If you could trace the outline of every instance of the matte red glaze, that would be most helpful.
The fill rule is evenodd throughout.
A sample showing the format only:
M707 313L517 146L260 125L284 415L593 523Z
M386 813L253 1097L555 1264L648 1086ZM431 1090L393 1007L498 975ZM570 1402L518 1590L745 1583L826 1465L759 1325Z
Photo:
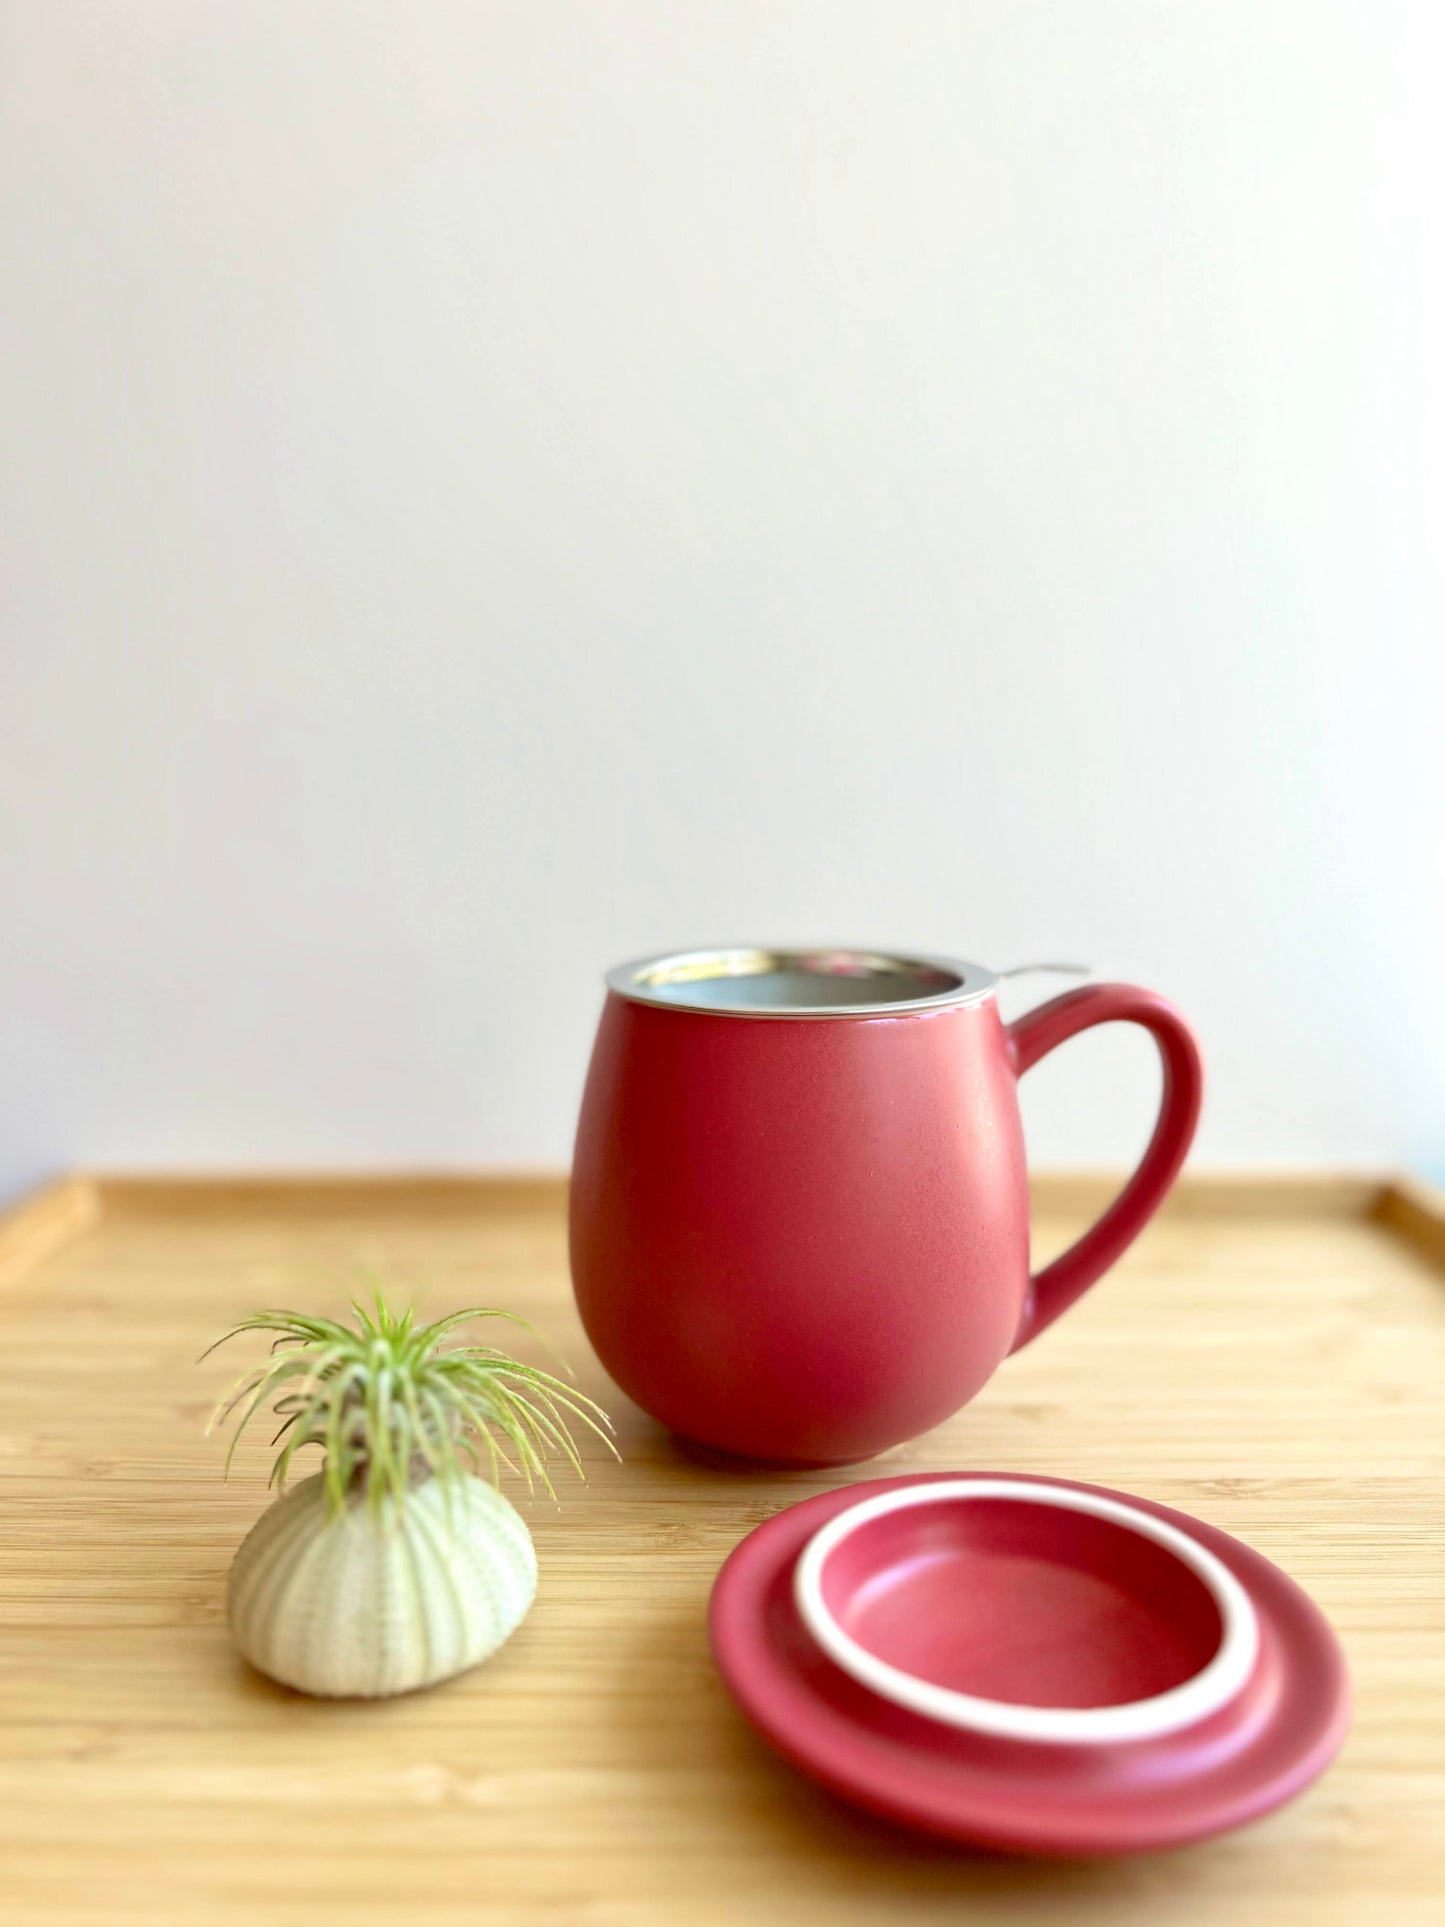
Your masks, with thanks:
M1196 1840L1255 1819L1299 1792L1329 1765L1344 1738L1349 1712L1349 1684L1338 1644L1318 1608L1281 1570L1224 1532L1162 1505L1090 1485L1074 1488L1127 1502L1187 1533L1225 1564L1244 1587L1257 1615L1260 1643L1253 1673L1236 1699L1196 1725L1154 1739L1072 1746L997 1739L952 1729L881 1699L836 1667L810 1637L793 1604L793 1568L811 1536L842 1510L889 1488L959 1477L943 1473L864 1482L818 1495L770 1518L734 1548L715 1582L709 1609L709 1636L723 1680L755 1727L790 1762L837 1793L891 1820L960 1842L1006 1851L1075 1857L1132 1853Z
M998 1497L966 1500L951 1497L882 1515L858 1527L827 1558L821 1591L834 1620L862 1647L908 1674L956 1691L1026 1705L1087 1709L1147 1698L1177 1687L1204 1668L1220 1646L1221 1615L1206 1585L1173 1552L1112 1520Z
M826 1463L864 1458L936 1425L975 1394L1005 1355L1044 1328L1116 1259L1158 1206L1182 1164L1197 1121L1202 1080L1198 1052L1184 1021L1159 997L1123 985L1075 989L1006 1028L992 996L954 1008L876 1017L777 1018L643 1004L608 994L582 1103L571 1186L571 1268L582 1319L601 1360L623 1390L666 1426L714 1448L771 1462ZM1159 1040L1165 1071L1161 1117L1138 1172L1099 1223L1030 1285L1028 1193L1015 1079L1061 1041L1094 1024L1123 1019L1144 1024Z

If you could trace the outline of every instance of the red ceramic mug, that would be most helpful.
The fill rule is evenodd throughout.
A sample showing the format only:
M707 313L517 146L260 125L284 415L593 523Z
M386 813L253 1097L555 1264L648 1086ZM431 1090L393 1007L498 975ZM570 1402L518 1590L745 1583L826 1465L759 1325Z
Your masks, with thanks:
M1153 992L1109 983L1076 988L1007 1025L998 1012L993 975L969 963L859 952L733 949L657 957L613 970L582 1103L571 1189L571 1265L581 1317L604 1365L627 1395L676 1433L730 1453L774 1462L835 1463L864 1458L940 1423L976 1393L1004 1357L1040 1333L1121 1255L1163 1200L1185 1157L1197 1123L1203 1079L1197 1045L1179 1014ZM1140 1166L1103 1217L1066 1252L1031 1279L1026 1165L1015 1081L1043 1056L1079 1031L1117 1019L1141 1024L1157 1040L1165 1071L1160 1116Z

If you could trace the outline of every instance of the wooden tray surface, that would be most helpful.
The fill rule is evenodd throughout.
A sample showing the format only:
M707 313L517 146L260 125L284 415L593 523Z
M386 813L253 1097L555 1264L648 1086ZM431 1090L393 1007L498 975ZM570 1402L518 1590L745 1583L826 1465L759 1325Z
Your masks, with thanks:
M1436 1927L1445 1919L1445 1362L1444 1221L1432 1193L1353 1181L1195 1181L1108 1279L948 1424L872 1466L783 1477L707 1467L686 1456L612 1390L586 1349L569 1296L559 1180L67 1180L0 1219L0 1918L9 1923L391 1927L515 1921L638 1927L885 1922L1200 1923ZM1132 1490L1198 1514L1256 1545L1314 1593L1342 1635L1356 1683L1356 1722L1339 1764L1317 1787L1271 1819L1215 1842L1142 1860L1080 1866L991 1859L939 1848L851 1813L773 1757L733 1709L708 1660L703 1611L719 1563L747 1529L809 1491L910 1467L1050 1472ZM528 1509L543 1575L535 1612L493 1663L438 1690L376 1705L314 1703L270 1685L234 1657L223 1620L223 1581L233 1549L267 1502L260 1438L220 1483L221 1445L202 1436L213 1399L250 1358L240 1343L197 1367L197 1354L237 1316L268 1302L339 1311L361 1258L381 1265L433 1316L472 1301L510 1306L548 1330L619 1421L625 1466L589 1454L590 1485ZM1057 1249L1099 1203L1100 1180L1040 1185L1035 1242Z

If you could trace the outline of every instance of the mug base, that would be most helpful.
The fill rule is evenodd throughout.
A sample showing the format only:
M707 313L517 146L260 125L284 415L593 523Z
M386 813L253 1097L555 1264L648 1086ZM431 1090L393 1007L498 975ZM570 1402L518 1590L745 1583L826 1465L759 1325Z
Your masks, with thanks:
M794 1458L778 1456L758 1456L738 1453L704 1443L677 1432L671 1432L668 1437L674 1450L691 1463L710 1469L740 1473L822 1470L861 1464L889 1456L897 1447L839 1457L817 1458Z

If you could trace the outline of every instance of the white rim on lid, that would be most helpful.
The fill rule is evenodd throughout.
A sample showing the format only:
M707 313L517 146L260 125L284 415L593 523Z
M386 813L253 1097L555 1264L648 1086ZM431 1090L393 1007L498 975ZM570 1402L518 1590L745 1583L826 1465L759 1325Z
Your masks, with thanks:
M1156 1737L1198 1723L1234 1698L1250 1676L1259 1646L1254 1608L1242 1585L1217 1557L1176 1527L1122 1502L1065 1487L1017 1480L980 1478L939 1481L892 1489L834 1515L807 1543L795 1569L794 1598L805 1625L822 1650L845 1672L882 1697L942 1724L991 1736L1048 1743L1105 1744ZM1221 1639L1212 1657L1196 1674L1165 1692L1142 1699L1097 1707L1050 1707L986 1698L944 1687L892 1665L854 1640L828 1608L822 1591L825 1563L841 1543L864 1525L895 1511L940 1501L1000 1498L1080 1513L1120 1525L1170 1552L1199 1579L1211 1596L1221 1619Z

